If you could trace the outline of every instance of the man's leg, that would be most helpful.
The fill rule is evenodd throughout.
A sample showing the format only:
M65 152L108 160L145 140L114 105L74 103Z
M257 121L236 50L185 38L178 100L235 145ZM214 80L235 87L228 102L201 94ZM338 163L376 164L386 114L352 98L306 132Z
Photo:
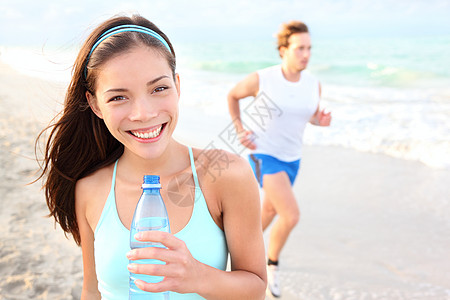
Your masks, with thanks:
M267 227L268 227L273 220L277 213L275 209L267 195L265 194L263 199L261 216L262 220L262 228L264 232Z
M264 202L269 201L270 204L263 205L263 211L264 208L269 210L269 216L266 216L266 223L272 213L270 213L271 206L280 217L275 222L271 230L270 235L268 249L268 258L273 261L278 261L279 256L282 249L285 244L290 233L299 221L300 213L288 176L285 172L280 172L273 174L265 174L263 178L263 187L265 195Z
M275 297L281 297L280 276L280 270L278 266L278 261L280 253L287 240L290 233L298 222L300 214L296 200L292 190L288 175L284 172L272 174L265 174L263 180L263 187L265 195L263 206L263 229L268 226L276 214L280 216L275 222L271 230L269 240L268 250L267 254L269 259L267 268L268 276L268 293Z

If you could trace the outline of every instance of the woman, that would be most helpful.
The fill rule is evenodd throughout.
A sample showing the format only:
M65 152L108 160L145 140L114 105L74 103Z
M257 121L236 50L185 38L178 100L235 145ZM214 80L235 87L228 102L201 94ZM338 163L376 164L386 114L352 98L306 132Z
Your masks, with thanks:
M175 55L170 41L154 24L139 16L111 18L96 28L83 45L75 62L72 79L66 95L64 111L52 127L47 143L42 173L47 201L51 215L82 249L84 270L82 299L128 299L128 272L165 277L161 282L152 284L141 281L135 283L140 289L150 292L171 291L170 299L263 299L266 280L264 261L264 249L260 219L258 189L250 167L241 158L222 151L218 154L230 161L227 169L221 171L220 176L212 176L215 153L190 148L174 140L172 134L177 123L180 88L179 75L175 73ZM160 242L168 248L146 248L129 251L129 231L135 207L141 192L140 188L144 174L155 174L161 177L162 193L168 212L172 233L146 232L137 238L143 241ZM158 259L164 261L164 265L139 265L128 262L139 259ZM231 259L231 271L225 271L228 253Z

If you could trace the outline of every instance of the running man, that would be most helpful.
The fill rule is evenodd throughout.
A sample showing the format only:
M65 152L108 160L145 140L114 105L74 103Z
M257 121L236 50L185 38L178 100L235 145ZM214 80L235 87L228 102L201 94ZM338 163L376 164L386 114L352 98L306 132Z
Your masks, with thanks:
M329 126L331 121L331 113L320 109L319 104L321 89L319 81L305 70L309 61L311 52L311 41L308 28L303 22L293 21L283 25L278 34L278 51L282 60L281 64L263 69L249 75L235 86L228 94L228 101L229 111L241 143L251 150L249 161L264 193L262 208L262 226L264 230L269 226L277 215L279 216L274 223L270 233L267 253L268 259L268 293L275 297L280 297L281 293L278 264L280 253L284 246L290 233L299 221L300 211L292 187L299 170L302 153L302 145L303 135L307 122L319 126ZM239 100L253 95L255 101L262 97L275 104L281 113L267 120L262 128L255 126L252 130L245 128L240 116Z

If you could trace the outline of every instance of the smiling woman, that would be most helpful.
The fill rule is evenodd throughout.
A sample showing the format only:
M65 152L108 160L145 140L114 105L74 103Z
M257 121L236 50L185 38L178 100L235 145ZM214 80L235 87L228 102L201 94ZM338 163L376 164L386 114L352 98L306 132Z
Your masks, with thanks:
M170 299L263 299L266 281L258 190L256 182L247 163L239 157L223 151L219 153L221 160L228 162L226 168L221 168L220 176L215 176L218 155L210 150L193 149L174 140L172 135L177 123L180 92L180 78L175 72L175 56L170 41L154 24L139 16L111 18L96 28L82 46L74 66L72 79L66 95L64 110L59 118L45 130L51 129L46 144L41 176L44 180L44 188L50 213L66 233L71 234L82 249L84 272L82 299L128 299L129 272L165 277L161 282L151 284L138 280L134 283L142 290L153 293L170 291ZM171 230L174 234L148 232L140 237L141 241L161 243L168 248L157 249L147 248L131 250L129 245L130 235L129 231L135 207L139 198L142 177L147 174L158 174L163 188L162 195L168 212ZM162 265L140 265L127 262L142 259L156 259L166 262ZM231 271L225 271L228 255L231 259Z
M149 159L162 156L170 140L178 119L179 76L173 73L167 62L159 53L148 47L135 46L123 54L110 59L97 71L96 88L95 93L85 92L88 102L93 111L99 118L104 120L106 126L111 134L127 149L132 149L134 153ZM128 151L124 151L124 155L129 155Z

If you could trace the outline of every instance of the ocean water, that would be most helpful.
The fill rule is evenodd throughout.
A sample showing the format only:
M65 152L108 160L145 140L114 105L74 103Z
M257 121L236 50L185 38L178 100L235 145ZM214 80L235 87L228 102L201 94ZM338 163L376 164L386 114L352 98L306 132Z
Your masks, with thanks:
M333 119L331 128L309 126L305 133L305 143L312 145L330 145L341 146L367 152L381 153L403 159L420 161L433 168L450 168L450 55L450 36L442 37L382 39L382 38L313 41L312 55L308 70L321 81L322 89L321 107L332 112ZM182 68L196 71L193 75L205 83L200 93L187 88L190 95L189 101L211 114L216 115L215 123L227 112L226 95L236 82L255 70L280 63L273 41L259 41L233 44L213 43L182 45L178 49Z
M381 153L407 160L419 161L433 168L450 168L450 54L450 36L430 37L343 39L313 40L312 58L307 70L320 80L322 87L321 107L333 113L332 127L327 128L308 126L305 133L305 144L341 146L367 152ZM280 63L274 41L258 41L182 43L173 40L177 54L178 68L181 78L180 122L176 133L181 136L201 139L205 145L218 139L220 135L230 124L226 100L227 93L237 82L256 70ZM53 48L48 46L28 47L12 47L0 46L0 59L22 73L46 79L68 82L72 63L77 52L77 47Z

